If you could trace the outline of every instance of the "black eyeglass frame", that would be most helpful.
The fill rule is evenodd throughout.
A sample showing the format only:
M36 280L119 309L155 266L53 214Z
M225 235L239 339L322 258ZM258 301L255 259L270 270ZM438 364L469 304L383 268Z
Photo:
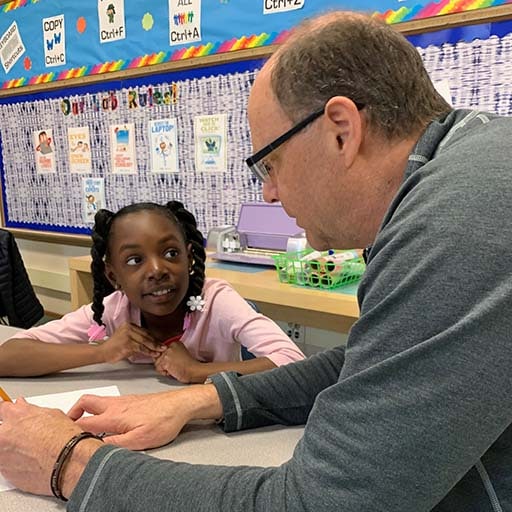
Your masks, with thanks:
M325 113L325 106L320 110L316 111L309 115L286 132L271 142L256 153L247 158L245 161L247 165L256 177L263 183L268 179L268 172L261 172L258 163L269 154L276 149L319 117ZM358 110L362 110L365 105L357 102L354 102Z

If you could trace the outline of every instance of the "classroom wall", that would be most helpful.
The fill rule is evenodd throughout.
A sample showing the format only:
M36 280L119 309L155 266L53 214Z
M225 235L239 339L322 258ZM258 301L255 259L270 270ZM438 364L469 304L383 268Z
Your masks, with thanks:
M467 28L469 34L463 35L463 28L451 31L451 42L445 33L438 35L439 41L431 34L425 34L427 41L421 41L421 37L412 38L425 61L426 66L435 82L447 87L447 92L455 106L473 108L477 107L504 115L512 115L512 92L511 69L508 63L512 54L512 24L508 21L471 27ZM62 245L18 239L18 243L30 276L39 297L47 311L60 314L70 311L69 281L67 263L69 257L86 255L89 248ZM327 347L337 345L342 339L339 334L307 328L305 337L306 345Z
M23 258L28 273L37 295L46 311L51 314L63 315L71 310L68 258L78 256L83 256L89 254L89 248L27 240L17 238L17 243Z

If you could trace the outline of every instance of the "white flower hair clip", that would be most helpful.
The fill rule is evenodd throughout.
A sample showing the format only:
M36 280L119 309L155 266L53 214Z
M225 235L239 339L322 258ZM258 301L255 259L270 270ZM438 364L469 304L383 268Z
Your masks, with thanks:
M197 310L199 312L203 310L205 303L205 301L200 294L196 296L190 296L188 302L187 300L186 305L189 307L190 311L195 311Z

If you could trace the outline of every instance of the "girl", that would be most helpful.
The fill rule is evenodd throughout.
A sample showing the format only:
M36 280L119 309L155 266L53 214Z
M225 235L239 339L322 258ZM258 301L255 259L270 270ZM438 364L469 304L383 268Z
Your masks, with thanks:
M52 322L18 333L0 347L0 376L35 376L102 362L114 363L126 358L134 362L152 362L160 374L167 375L185 383L202 382L211 374L227 370L243 373L254 373L304 358L303 354L274 322L258 313L223 280L205 278L205 253L202 234L197 228L195 217L176 200L164 206L152 203L138 203L123 208L115 214L103 209L96 214L92 237L93 241L91 266L94 283L93 303ZM256 355L255 359L240 361L240 344Z

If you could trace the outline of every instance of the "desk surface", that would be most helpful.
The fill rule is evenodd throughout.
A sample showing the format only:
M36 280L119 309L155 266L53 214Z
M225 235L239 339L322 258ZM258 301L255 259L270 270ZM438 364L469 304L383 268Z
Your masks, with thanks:
M157 458L201 464L276 466L291 458L295 446L302 435L303 427L269 427L238 433L226 434L214 423L201 423L188 425L176 440L167 446L146 452ZM31 396L112 385L117 385L122 395L133 393L148 393L168 390L180 386L174 381L159 376L150 365L132 365L126 362L113 365L96 365L68 371L44 378L2 378L2 385L13 396ZM5 512L44 512L65 510L65 505L55 499L32 496L15 490L0 493L0 511Z
M8 339L13 335L20 330L22 330L20 328L16 327L7 326L0 324L0 344Z
M276 320L286 321L339 332L347 332L359 315L359 310L355 294L356 286L350 285L334 290L322 290L280 283L275 270L265 267L214 262L208 259L206 271L208 277L225 279L246 299L256 301L262 313ZM71 299L73 310L92 301L92 279L90 271L90 256L69 258L68 262L70 271Z

